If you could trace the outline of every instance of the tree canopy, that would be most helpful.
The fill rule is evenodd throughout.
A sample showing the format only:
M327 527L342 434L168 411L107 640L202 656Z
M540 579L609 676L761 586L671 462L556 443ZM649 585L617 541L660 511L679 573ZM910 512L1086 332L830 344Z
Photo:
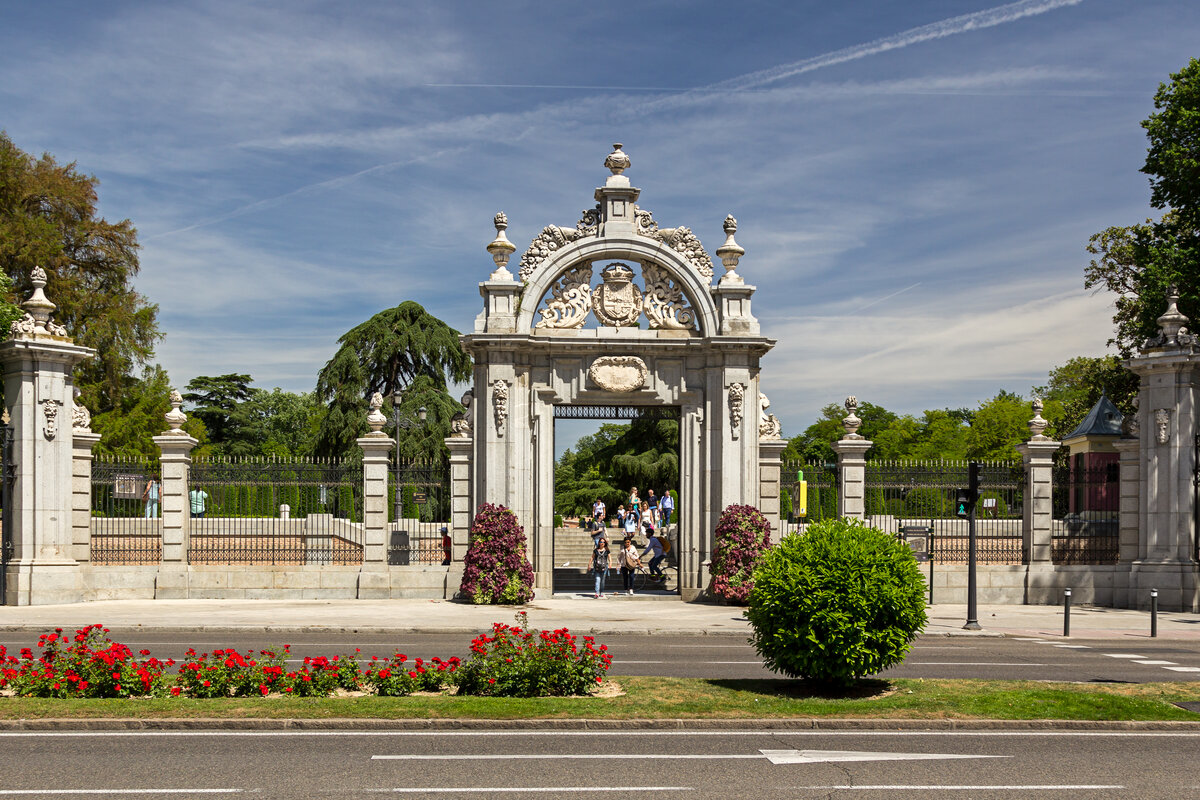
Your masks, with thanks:
M316 448L319 455L337 456L349 453L356 439L366 432L367 402L375 391L389 398L396 390L407 389L402 407L424 405L428 411L427 427L408 431L401 444L401 453L430 457L443 453L442 439L449 434L451 418L463 408L446 393L450 381L465 382L471 377L472 361L462 349L456 331L411 300L394 307L380 312L339 338L340 347L318 374L315 396L329 407L318 432Z
M1171 82L1161 84L1154 98L1156 111L1141 123L1150 142L1142 172L1150 177L1152 206L1167 210L1161 219L1128 226L1112 226L1092 236L1086 250L1095 257L1085 269L1085 288L1101 287L1117 294L1114 337L1109 341L1128 357L1145 339L1157 333L1156 319L1164 312L1168 286L1175 286L1179 293L1178 309L1193 320L1200 319L1200 128L1200 60L1194 58L1179 72L1171 75Z
M47 295L57 306L55 318L79 344L97 349L97 357L78 366L74 374L85 404L98 415L122 406L122 390L142 391L136 372L152 358L154 345L161 337L157 321L157 307L132 288L132 281L139 271L137 232L128 218L113 224L97 216L97 178L79 173L74 163L61 165L47 153L37 159L18 148L5 133L0 133L0 267L14 282L16 298L25 298L31 289L30 274L35 266L44 266L48 275Z

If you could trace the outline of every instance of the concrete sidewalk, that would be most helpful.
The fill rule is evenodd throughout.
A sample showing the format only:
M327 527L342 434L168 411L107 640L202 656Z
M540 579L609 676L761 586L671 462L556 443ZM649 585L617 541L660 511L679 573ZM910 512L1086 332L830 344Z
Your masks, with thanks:
M442 600L310 601L222 600L134 600L23 607L0 606L0 630L20 630L40 633L58 627L71 630L95 622L115 629L282 632L303 631L419 632L474 633L488 629L493 622L513 622L517 607L475 606ZM679 602L646 602L620 596L602 600L557 597L537 600L525 607L531 627L546 629L566 627L579 634L654 633L747 636L750 628L739 607ZM1063 609L1058 606L979 605L980 632L963 631L966 609L961 605L930 605L926 635L1060 637L1063 629ZM1142 611L1077 606L1072 609L1071 639L1136 639L1149 637L1150 614ZM1200 640L1200 614L1161 613L1158 622L1160 639Z

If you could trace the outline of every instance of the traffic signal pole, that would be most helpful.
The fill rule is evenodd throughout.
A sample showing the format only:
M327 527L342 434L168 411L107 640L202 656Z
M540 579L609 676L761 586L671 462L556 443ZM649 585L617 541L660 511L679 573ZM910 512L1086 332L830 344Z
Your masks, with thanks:
M976 517L976 508L979 492L979 463L972 461L969 465L968 512L967 516L968 524L968 564L967 587L967 619L963 629L968 630L982 630L978 621L977 600L977 576L976 572L977 558Z

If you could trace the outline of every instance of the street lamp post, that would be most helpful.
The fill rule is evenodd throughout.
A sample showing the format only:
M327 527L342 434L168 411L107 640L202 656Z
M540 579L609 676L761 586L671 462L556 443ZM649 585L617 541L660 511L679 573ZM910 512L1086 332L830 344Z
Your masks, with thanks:
M425 424L427 417L427 409L423 406L418 409L416 420L401 415L400 408L404 394L404 390L396 390L392 396L393 402L393 426L396 439L395 454L395 492L393 513L394 519L397 523L402 519L403 507L400 467L401 463L399 442L401 430L412 430Z

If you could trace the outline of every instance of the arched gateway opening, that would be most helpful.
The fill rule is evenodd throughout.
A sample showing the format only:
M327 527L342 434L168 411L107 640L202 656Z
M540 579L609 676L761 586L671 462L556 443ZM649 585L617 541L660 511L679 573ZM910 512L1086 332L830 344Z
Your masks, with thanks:
M631 163L618 144L604 163L612 174L594 194L596 202L572 228L545 226L521 257L516 277L506 267L515 247L507 240L505 214L496 214L497 237L488 247L497 267L488 280L479 284L485 307L461 342L475 360L472 416L461 432L471 438L468 498L471 510L484 501L511 507L526 530L538 589L550 591L553 579L554 421L564 407L670 407L680 424L680 478L677 543L680 596L687 601L704 593L716 519L727 504L757 504L778 528L778 457L783 447L776 418L764 414L765 400L759 393L759 360L775 343L762 335L750 308L753 290L736 271L742 251L734 239L736 220L725 218L726 242L715 251L727 272L713 285L713 263L697 237L686 227L660 228L650 212L636 206L640 193L622 173Z

